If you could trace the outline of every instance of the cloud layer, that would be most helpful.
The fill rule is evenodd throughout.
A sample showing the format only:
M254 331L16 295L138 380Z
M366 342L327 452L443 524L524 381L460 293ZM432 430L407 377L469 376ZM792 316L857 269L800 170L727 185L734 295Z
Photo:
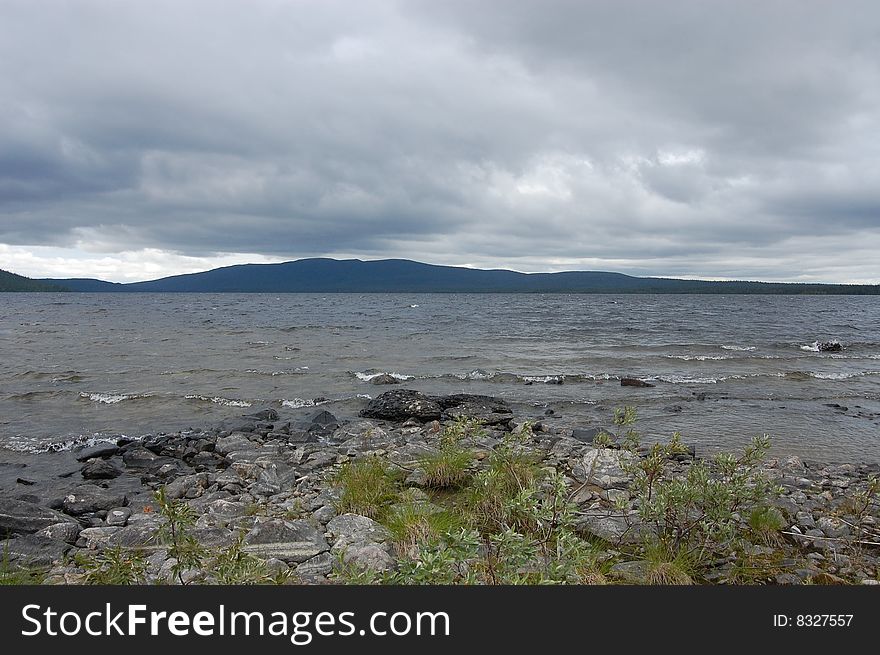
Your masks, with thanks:
M309 256L405 257L432 262L525 270L606 269L637 274L841 282L880 282L880 38L880 6L873 2L776 1L735 3L620 1L311 1L259 0L128 3L0 0L0 266L31 275L92 275L125 282L241 261L274 261Z

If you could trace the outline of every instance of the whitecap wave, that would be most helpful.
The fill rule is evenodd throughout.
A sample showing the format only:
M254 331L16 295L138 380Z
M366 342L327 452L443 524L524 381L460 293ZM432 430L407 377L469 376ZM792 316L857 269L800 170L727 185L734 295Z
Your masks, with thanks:
M107 393L93 393L83 392L79 394L81 398L86 398L93 402L96 402L102 404L116 404L128 400L144 398L148 398L152 396L152 394L129 394Z
M817 341L811 344L805 345L800 345L800 350L804 351L813 352L820 352L819 342Z
M245 408L253 406L251 402L245 400L229 399L221 397L209 397L201 395L192 394L184 396L186 400L199 400L205 402L209 402L223 406L236 407L243 407Z
M757 347L753 346L748 346L726 345L722 345L721 348L725 350L736 351L755 351Z
M395 372L365 373L367 372L355 372L354 375L359 379L363 381L368 382L382 375L388 375L400 381L406 381L414 379L414 376L406 375Z
M331 402L328 400L320 400L316 401L311 399L303 399L298 397L290 400L285 399L281 401L281 406L294 409L319 406Z

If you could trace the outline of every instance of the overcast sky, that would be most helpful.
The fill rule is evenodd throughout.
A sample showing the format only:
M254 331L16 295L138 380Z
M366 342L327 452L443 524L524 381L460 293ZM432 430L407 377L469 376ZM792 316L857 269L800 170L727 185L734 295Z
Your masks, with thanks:
M0 1L0 267L34 277L97 277L118 282L147 279L234 263L279 261L314 256L412 259L434 263L542 271L585 269L648 275L800 281L880 283L880 2L867 1L749 1L347 0Z

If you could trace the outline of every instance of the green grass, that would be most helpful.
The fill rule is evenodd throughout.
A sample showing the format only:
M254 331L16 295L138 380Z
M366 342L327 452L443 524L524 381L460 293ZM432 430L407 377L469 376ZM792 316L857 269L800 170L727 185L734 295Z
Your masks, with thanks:
M388 508L400 499L402 475L391 468L387 462L376 456L370 456L344 464L332 480L333 484L342 490L340 498L335 504L336 512L358 514L377 520L384 518Z

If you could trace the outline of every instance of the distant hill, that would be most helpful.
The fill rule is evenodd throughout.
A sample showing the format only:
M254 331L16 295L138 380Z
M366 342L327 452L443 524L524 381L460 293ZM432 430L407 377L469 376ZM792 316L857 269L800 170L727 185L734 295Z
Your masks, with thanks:
M12 273L0 269L0 292L50 292L65 291L66 289L59 285L35 280Z
M434 265L399 259L370 261L315 258L276 264L250 264L230 266L192 274L174 276L146 282L119 284L86 279L48 280L44 282L63 286L73 291L162 292L259 293L309 292L318 293L350 292L359 293L383 292L536 293L661 293L810 294L880 294L880 285L838 285L773 283L744 281L722 282L636 277L610 272L581 271L529 274L506 270L486 270Z

